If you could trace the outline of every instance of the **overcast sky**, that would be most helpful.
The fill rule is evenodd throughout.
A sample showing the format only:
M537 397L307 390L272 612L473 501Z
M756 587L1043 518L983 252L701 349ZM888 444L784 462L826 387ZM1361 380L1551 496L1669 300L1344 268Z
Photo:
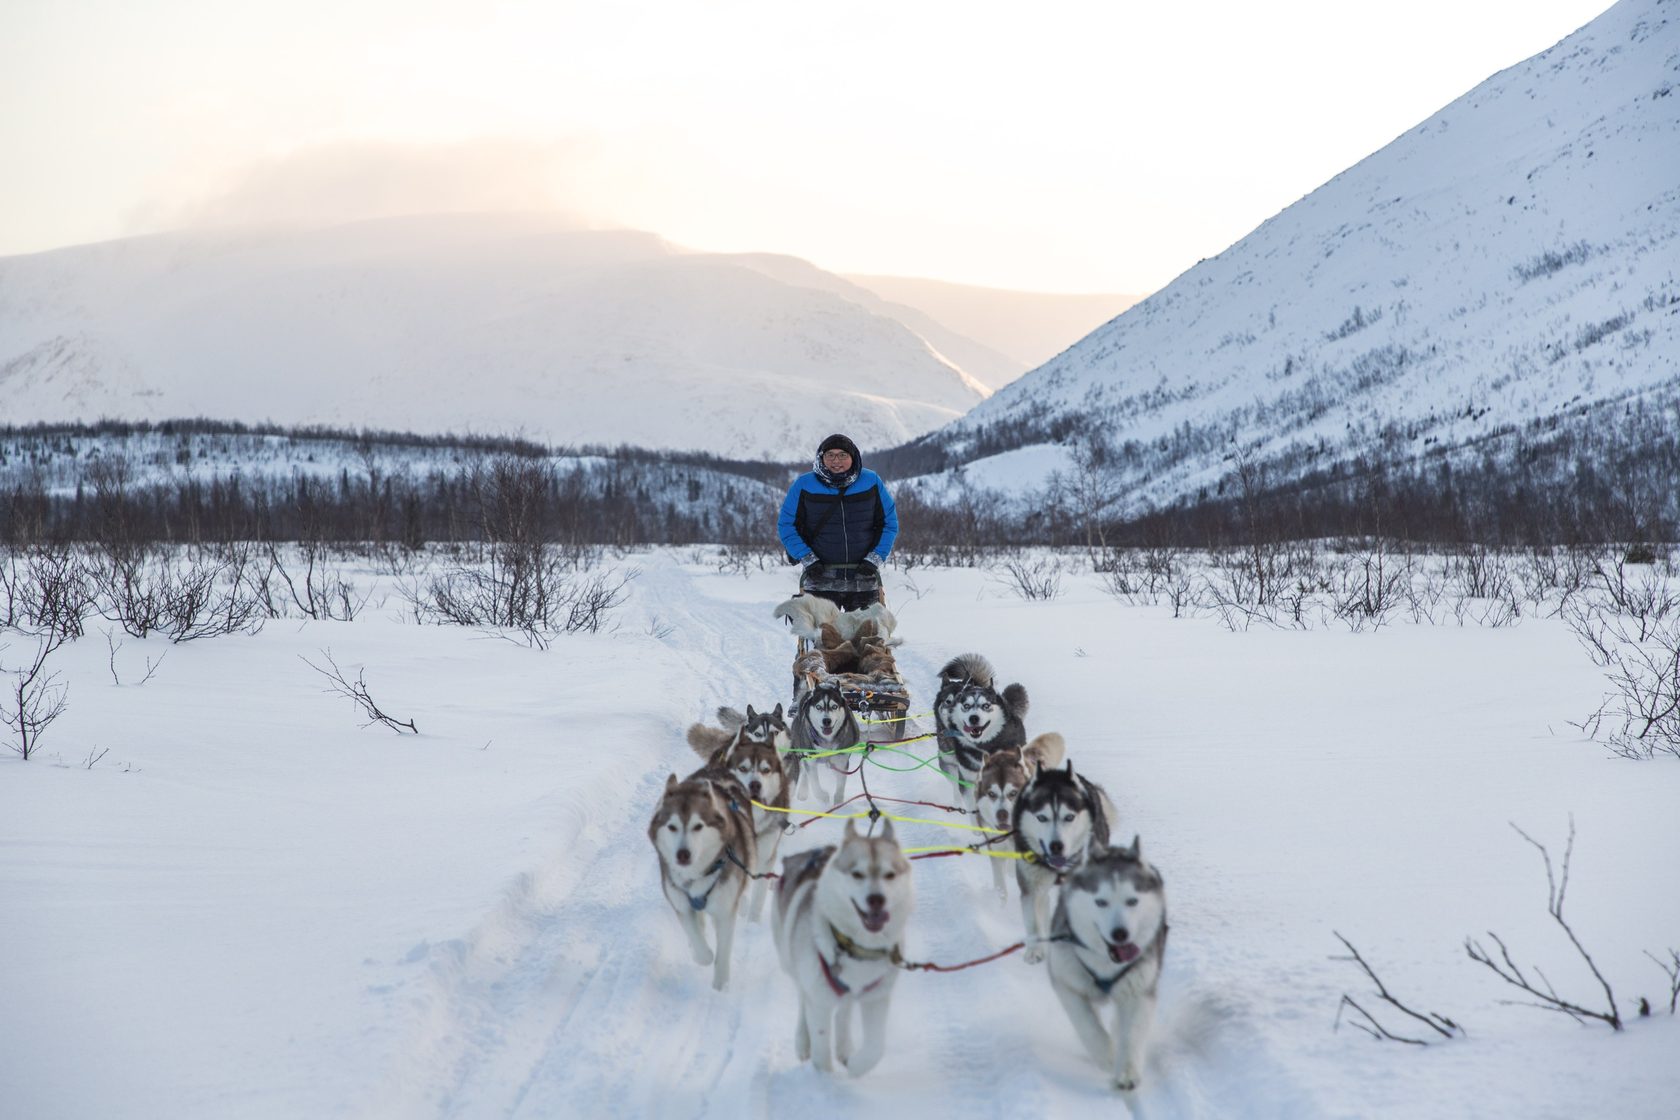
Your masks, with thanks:
M642 227L697 250L790 252L834 271L902 274L1029 290L1143 293L1158 288L1494 73L1550 45L1605 9L1605 0L1415 0L1407 5L1315 0L1176 3L938 0L814 4L788 0L556 0L500 4L486 0L0 0L0 256L195 224L335 220L428 210L559 209L592 224Z

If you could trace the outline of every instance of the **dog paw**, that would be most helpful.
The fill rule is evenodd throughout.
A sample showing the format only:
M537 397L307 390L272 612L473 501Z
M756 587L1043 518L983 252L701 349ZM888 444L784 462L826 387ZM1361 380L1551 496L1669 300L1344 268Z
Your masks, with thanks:
M1044 958L1044 950L1039 946L1034 945L1027 947L1023 955L1024 961L1028 964L1036 965L1042 962Z
M1132 1092L1136 1090L1139 1084L1139 1077L1134 1073L1125 1073L1116 1077L1113 1082L1113 1087L1120 1092Z
M714 960L714 953L708 946L696 944L691 946L694 961L697 965L704 966L711 965Z
M793 835L799 831L799 826L791 820L784 824L782 830L785 835Z

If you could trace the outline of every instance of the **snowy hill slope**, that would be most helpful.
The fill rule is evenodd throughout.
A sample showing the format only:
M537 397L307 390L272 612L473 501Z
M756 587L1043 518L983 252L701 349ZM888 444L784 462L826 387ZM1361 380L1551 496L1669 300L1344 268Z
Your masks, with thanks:
M1680 395L1680 3L1672 0L1625 0L1556 46L1492 78L1071 348L922 443L949 464L1096 435L1112 445L1136 510L1193 497L1228 476L1237 449L1284 477L1356 460L1394 463L1441 447L1457 447L1566 410L1614 400L1665 408ZM1047 457L1037 455L1014 479L1018 487L1037 484Z
M1135 303L1142 297L1124 294L1071 294L1015 291L907 277L851 275L846 278L896 304L915 308L941 323L1004 354L1021 365L1021 372L1041 365Z
M460 215L388 220L306 232L178 233L0 259L0 390L8 422L213 415L230 419L509 433L556 443L631 444L801 459L820 436L841 428L876 446L904 441L962 414L987 392L903 323L811 283L791 282L731 258L683 252L646 233L578 230L540 219Z

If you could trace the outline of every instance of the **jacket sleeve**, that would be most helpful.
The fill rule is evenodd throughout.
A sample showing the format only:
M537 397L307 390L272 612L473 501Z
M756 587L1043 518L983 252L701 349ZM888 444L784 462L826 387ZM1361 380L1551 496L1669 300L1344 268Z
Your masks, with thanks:
M884 481L879 481L878 486L883 518L883 528L875 550L883 559L889 557L899 529L896 505Z
M812 553L812 549L799 535L795 527L795 520L803 487L803 478L796 480L788 492L781 506L777 523L778 536L788 556L794 561L800 561Z

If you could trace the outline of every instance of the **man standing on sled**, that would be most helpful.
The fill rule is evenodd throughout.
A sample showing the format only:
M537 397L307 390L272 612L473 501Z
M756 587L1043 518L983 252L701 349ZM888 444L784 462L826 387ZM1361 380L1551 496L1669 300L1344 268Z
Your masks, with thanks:
M800 590L832 600L843 609L859 609L882 599L879 575L899 531L895 503L878 475L864 468L856 445L846 435L834 434L821 442L812 470L796 478L780 509L777 532L790 560L804 565Z

